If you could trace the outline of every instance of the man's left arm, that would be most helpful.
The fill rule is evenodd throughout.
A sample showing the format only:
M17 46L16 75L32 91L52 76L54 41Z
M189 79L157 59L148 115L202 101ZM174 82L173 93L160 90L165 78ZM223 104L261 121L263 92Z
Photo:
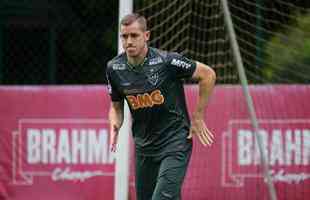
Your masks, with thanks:
M198 81L199 87L199 95L197 104L193 114L192 115L191 127L190 132L188 138L192 138L192 135L197 135L199 139L204 146L209 145L213 143L214 136L213 135L208 129L204 121L204 116L206 105L207 107L208 100L211 94L215 84L216 79L216 75L213 69L206 65L202 63L198 62L196 62L196 68L192 76L193 79Z

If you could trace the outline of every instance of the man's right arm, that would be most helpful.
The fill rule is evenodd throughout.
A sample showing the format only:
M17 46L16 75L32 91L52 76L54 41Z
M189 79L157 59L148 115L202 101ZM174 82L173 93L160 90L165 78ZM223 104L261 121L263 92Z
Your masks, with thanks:
M123 100L121 101L112 101L111 106L109 112L110 131L110 137L111 151L114 152L116 151L116 147L118 138L119 131L123 123L124 117L124 102Z
M112 75L111 70L111 62L109 62L107 68L106 75L108 83L107 88L108 86L108 91L112 101L109 112L110 132L110 139L111 151L115 152L116 148L119 131L122 125L124 117L124 100L122 96L115 85L113 85L111 75Z

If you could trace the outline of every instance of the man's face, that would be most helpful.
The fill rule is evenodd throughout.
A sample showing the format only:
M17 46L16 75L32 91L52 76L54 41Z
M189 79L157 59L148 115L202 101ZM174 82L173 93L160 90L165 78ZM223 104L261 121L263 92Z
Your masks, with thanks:
M126 26L124 25L121 26L121 31L120 29L121 34L121 38L122 44L123 47L126 52L127 56L132 57L136 57L140 55L143 51L145 47L150 35L149 31L143 31L140 26L140 24L136 21L131 24Z

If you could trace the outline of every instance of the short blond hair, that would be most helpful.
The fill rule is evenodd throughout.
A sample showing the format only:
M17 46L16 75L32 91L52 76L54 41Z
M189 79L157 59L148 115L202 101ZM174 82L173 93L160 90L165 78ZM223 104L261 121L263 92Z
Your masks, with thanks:
M137 21L139 23L142 30L143 31L147 31L147 21L145 17L137 13L133 13L131 14L125 15L121 20L120 24L126 26L130 25L135 22Z

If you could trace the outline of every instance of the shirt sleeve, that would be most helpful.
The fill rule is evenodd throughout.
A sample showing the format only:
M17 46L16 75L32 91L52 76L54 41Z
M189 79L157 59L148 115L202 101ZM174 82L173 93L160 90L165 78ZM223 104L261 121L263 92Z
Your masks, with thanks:
M169 69L174 76L180 79L187 78L191 78L196 68L196 62L185 57L177 53L169 53L167 57L167 60Z
M107 67L106 74L107 79L108 83L107 81L107 86L108 92L110 96L112 101L122 101L123 99L122 95L119 92L115 86L112 81L111 74L111 70L110 72L109 67Z

